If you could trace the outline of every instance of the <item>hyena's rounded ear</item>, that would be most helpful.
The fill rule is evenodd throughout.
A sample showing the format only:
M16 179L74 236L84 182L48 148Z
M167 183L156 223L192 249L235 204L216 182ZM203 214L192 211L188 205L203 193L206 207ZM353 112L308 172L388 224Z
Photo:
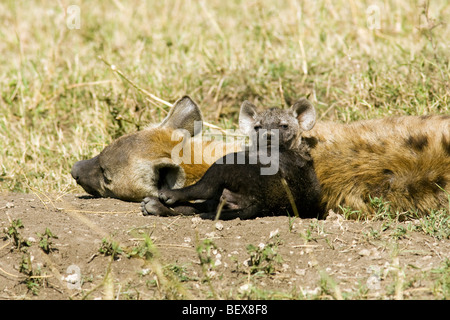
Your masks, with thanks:
M246 135L248 135L252 132L254 123L254 118L257 112L257 108L253 104L248 101L244 101L241 106L240 110L239 119L239 127L242 133Z
M314 107L308 99L302 98L294 103L294 104L291 108L302 130L305 131L311 130L314 127L316 119L316 112Z
M194 101L188 96L184 96L176 102L171 109L169 113L159 126L162 127L166 127L176 129L183 129L187 130L190 134L192 136L199 133L200 130L194 130L197 129L195 125L197 121L197 126L203 122L202 114L200 109Z

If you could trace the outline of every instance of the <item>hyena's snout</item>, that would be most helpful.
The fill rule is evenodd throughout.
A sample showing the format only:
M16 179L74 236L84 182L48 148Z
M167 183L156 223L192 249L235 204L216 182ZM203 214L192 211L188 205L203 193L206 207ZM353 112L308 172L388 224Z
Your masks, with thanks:
M82 167L81 161L79 161L75 163L72 168L71 173L72 177L76 180L77 184L80 178L81 167Z
M102 174L98 159L98 156L88 160L82 160L75 163L72 168L71 173L72 176L79 185L88 193L94 196L98 197L102 196L100 190L101 187L99 181Z

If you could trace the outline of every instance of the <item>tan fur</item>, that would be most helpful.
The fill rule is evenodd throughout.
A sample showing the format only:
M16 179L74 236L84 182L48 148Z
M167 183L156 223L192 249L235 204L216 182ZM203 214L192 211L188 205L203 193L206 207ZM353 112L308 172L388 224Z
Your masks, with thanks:
M190 138L183 142L191 144L191 162L176 164L171 157L172 149L183 141L174 134L175 129L163 127L152 127L144 130L120 137L102 151L101 158L102 166L105 170L105 174L113 176L110 183L106 184L101 181L101 187L98 191L104 196L117 198L130 201L141 201L144 197L152 195L156 196L158 192L158 185L161 179L159 170L163 168L172 170L176 182L170 186L178 188L192 184L199 180L213 162L230 150L236 150L236 146L214 141L201 141L199 137ZM201 163L195 163L194 151L206 156L201 158ZM207 157L209 153L203 151L213 143L215 144L211 156ZM184 155L181 150L180 156Z
M199 137L193 137L183 143L189 143L191 146L190 163L181 162L180 165L183 169L185 173L185 186L190 185L199 180L210 166L213 163L218 159L222 157L227 153L239 150L239 145L236 143L225 143L221 141L213 141ZM154 131L150 134L148 136L152 146L151 150L148 150L149 153L158 154L170 158L172 150L176 145L182 142L182 138L178 139L174 136L174 129L169 129L159 128L159 130ZM201 163L196 163L196 153L202 154ZM184 156L181 149L180 157ZM210 153L208 148L212 149Z
M327 209L339 211L339 207L360 211L360 215L372 216L376 210L370 204L370 198L380 197L390 205L391 212L417 211L418 215L426 215L431 210L449 208L450 178L450 116L425 116L423 117L401 117L362 121L349 124L342 124L326 122L317 123L315 128L307 134L319 140L312 150L316 171L322 186L323 201Z

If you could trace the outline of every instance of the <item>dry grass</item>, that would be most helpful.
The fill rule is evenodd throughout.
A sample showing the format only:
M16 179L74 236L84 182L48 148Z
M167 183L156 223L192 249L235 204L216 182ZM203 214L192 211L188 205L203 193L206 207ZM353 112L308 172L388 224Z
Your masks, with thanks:
M149 122L158 122L164 115L165 105L147 100L146 96L121 79L98 59L99 54L117 66L139 86L167 101L173 102L185 93L191 95L201 106L209 122L225 127L235 127L239 104L246 98L267 105L288 105L301 96L308 95L318 108L321 118L343 121L399 114L449 113L450 109L449 26L450 6L447 1L383 1L371 2L326 0L309 3L290 1L114 1L97 2L87 1L5 1L0 4L0 19L3 23L0 32L0 180L1 190L27 192L36 189L45 192L62 192L79 191L69 173L74 161L93 156L118 135L141 128ZM71 20L65 13L69 5L78 5L81 13L81 29L68 29L67 22ZM369 29L368 24L374 16L366 10L374 3L380 11L380 29Z
M299 97L308 95L318 109L320 119L348 122L353 120L398 115L450 114L450 27L450 5L447 0L421 1L334 1L328 0L306 1L289 0L243 1L199 0L141 1L135 0L85 1L73 0L47 1L8 0L0 2L0 183L0 191L52 193L82 192L69 174L74 161L94 156L119 135L140 129L150 122L160 122L169 107L152 99L122 79L100 60L98 55L115 65L138 86L166 101L173 102L188 93L201 107L208 122L227 128L236 127L239 107L244 99L265 105L289 105ZM416 289L412 284L431 279L435 285L426 289L436 298L449 298L449 262L447 257L438 269L423 271L423 278L413 278L402 269L397 256L392 255L392 272L387 266L381 276L393 289L380 297L401 298ZM435 213L424 219L399 226L398 221L384 217L382 227L364 233L360 241L390 243L418 231L440 241L448 239L448 215ZM343 292L330 275L321 272L320 290L313 293L295 293L271 292L252 287L244 294L235 294L232 298L378 298L361 285L352 293ZM161 266L159 260L153 260L152 265L161 287L162 297L182 297L188 285L177 286L182 265ZM101 284L86 294L102 289L105 297L114 297L117 282L110 263ZM313 222L305 233L305 241L322 237L323 247L334 246L331 232L328 240ZM80 7L81 29L69 29L70 17L66 11L71 4ZM67 210L71 216L80 216L88 211ZM369 28L377 17L378 9L380 29ZM198 251L199 258L207 252L207 242L202 242L204 251Z

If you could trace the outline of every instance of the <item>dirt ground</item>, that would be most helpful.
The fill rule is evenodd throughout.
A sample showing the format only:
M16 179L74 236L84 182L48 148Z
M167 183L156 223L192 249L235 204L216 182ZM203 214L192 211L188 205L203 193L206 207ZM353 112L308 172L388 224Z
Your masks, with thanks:
M113 199L97 199L82 195L56 195L7 193L0 196L0 299L258 299L444 299L449 297L449 264L450 242L419 231L419 221L398 222L390 221L344 221L341 216L332 213L326 220L268 217L245 221L238 220L217 222L202 220L197 217L147 217L140 215L140 203L129 203ZM56 238L44 236L47 227ZM50 241L47 252L41 239ZM24 227L17 224L19 218Z

